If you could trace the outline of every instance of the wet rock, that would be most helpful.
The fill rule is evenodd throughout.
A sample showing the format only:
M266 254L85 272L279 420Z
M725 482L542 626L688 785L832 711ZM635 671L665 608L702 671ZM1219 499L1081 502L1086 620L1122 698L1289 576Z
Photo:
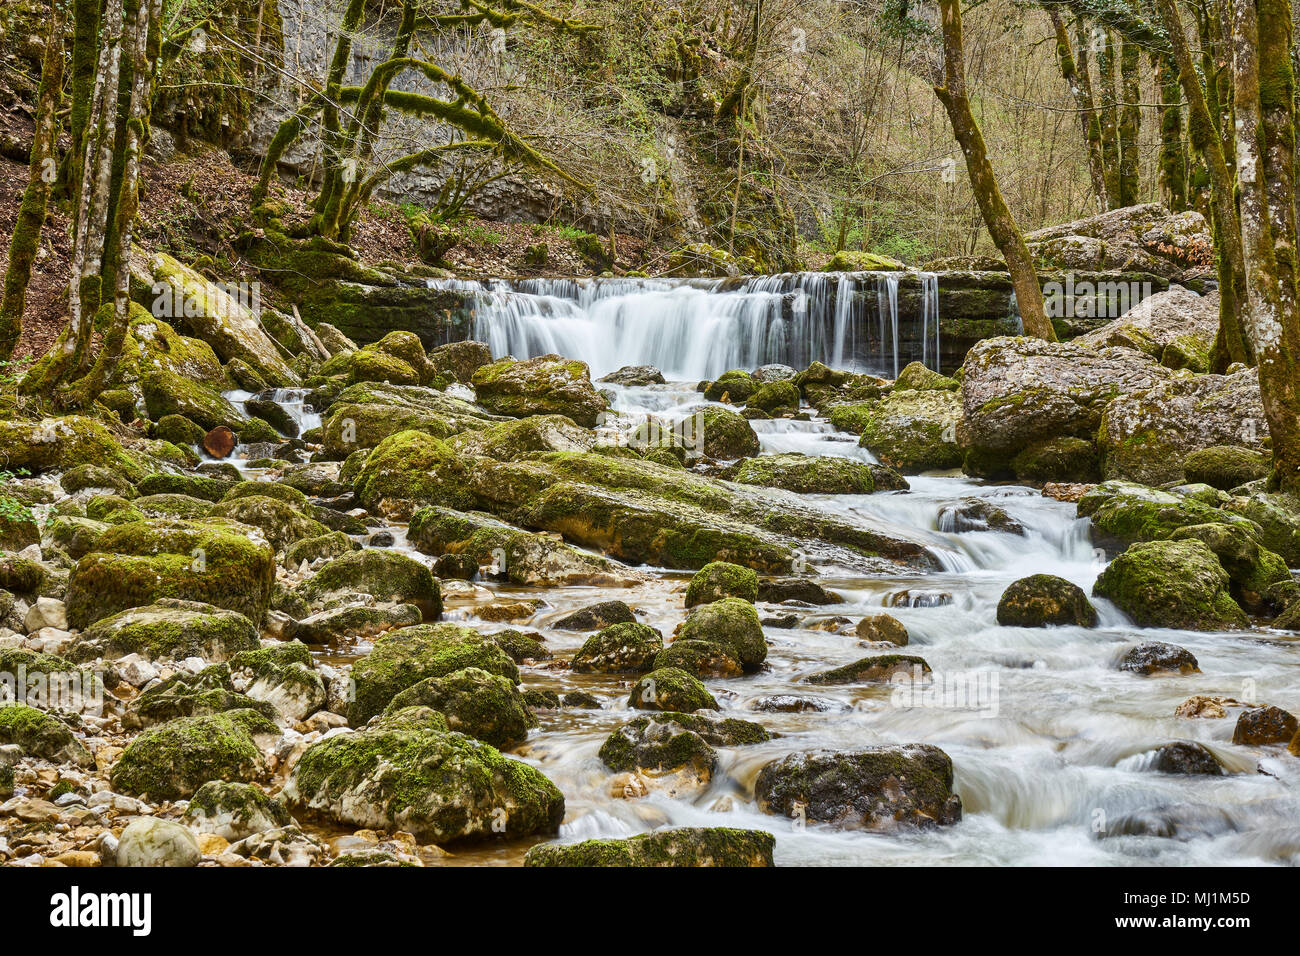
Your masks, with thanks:
M672 667L665 667L650 672L639 679L633 687L627 701L629 707L644 710L657 710L688 713L701 709L718 710L717 702L698 679L686 671Z
M554 622L552 626L558 629L571 630L597 630L621 623L635 623L635 616L629 606L622 601L614 600L598 603L568 614Z
M561 699L562 706L583 709L599 709L600 705L600 700L588 692L579 692L578 691L565 693Z
M888 607L918 607L929 608L950 605L953 600L952 595L946 592L920 589L907 589L889 594Z
M744 673L744 668L738 658L724 646L710 641L698 639L677 639L657 654L653 661L653 668L677 668L701 678L724 678L737 677Z
M736 658L747 671L758 668L766 658L768 648L757 613L752 604L740 598L729 597L693 608L677 632L677 640L698 640L717 645Z
M433 563L433 572L436 577L468 581L472 580L479 574L480 566L476 558L466 554L445 554L438 557Z
M545 844L534 847L525 856L525 867L773 867L772 853L776 839L765 831L719 828L682 828L665 830L625 839L588 840L573 844Z
M1146 676L1164 673L1199 673L1199 665L1194 655L1185 648L1163 642L1145 641L1125 651L1118 664L1118 669Z
M1208 749L1199 743L1185 742L1178 742L1163 745L1156 750L1151 766L1153 770L1163 773L1187 775L1222 775L1224 771L1217 759Z
M474 667L457 670L445 676L428 678L396 694L385 710L385 715L393 715L409 707L426 707L446 717L447 728L484 741L499 748L522 741L536 722L527 708L521 695L510 680Z
M1265 603L1264 595L1272 585L1293 580L1285 561L1278 555L1259 544L1251 530L1242 524L1217 523L1186 526L1173 531L1171 540L1199 540L1214 552L1232 582L1232 593L1242 606L1252 610L1261 610Z
M837 752L821 751L790 755L763 767L755 783L755 795L760 811L846 828L885 831L951 825L961 820L961 798L952 793L953 775L951 758L939 748L928 745L914 744L897 747L877 747L856 751Z
M234 690L229 668L225 665L211 665L194 674L181 671L149 687L129 703L122 717L123 728L137 730L182 718L208 716L236 710L254 711L273 721L277 715L273 706Z
M1152 484L1183 480L1186 458L1194 452L1214 446L1235 444L1261 451L1268 431L1255 369L1246 369L1230 376L1204 375L1176 378L1146 391L1118 398L1107 407L1099 425L1098 444L1103 460L1103 474L1108 478L1122 478Z
M317 811L348 825L409 832L419 840L442 844L459 840L510 839L556 832L564 816L564 798L558 789L535 768L503 756L488 744L448 730L441 714L424 708L412 708L384 717L363 731L335 735L310 746L295 766L283 794L291 805Z
M786 380L778 380L762 383L749 398L747 404L747 408L761 410L771 416L792 415L798 412L801 398L799 390L794 384Z
M478 404L492 413L521 417L540 414L561 414L588 428L595 427L600 415L606 411L607 404L591 383L588 367L583 362L568 360L556 355L546 355L522 361L507 358L479 368L473 373L472 380Z
M777 454L745 459L733 479L739 483L778 488L804 494L871 494L875 489L874 475L870 466L862 462L840 457L816 457L799 454Z
M623 622L606 627L588 639L574 657L572 668L577 673L642 673L654 670L656 657L664 648L662 636L657 630L646 625L634 622Z
M896 390L864 408L859 429L861 446L869 449L884 463L905 474L915 474L926 471L956 468L962 464L962 452L957 442L957 429L962 417L962 405L958 393L945 390Z
M714 561L704 566L692 579L687 589L685 603L687 608L720 600L727 597L735 597L752 603L758 596L759 587L757 575L752 569L726 562Z
M1135 544L1111 562L1098 578L1093 589L1093 595L1109 599L1141 626L1181 628L1197 630L1227 630L1245 628L1249 622L1229 592L1229 577L1210 548L1198 540L1183 541L1154 541Z
M858 638L870 642L890 643L899 646L906 646L909 642L909 635L905 625L889 614L878 614L862 618L856 626L855 633Z
M198 789L190 800L183 819L186 825L195 832L216 834L231 842L242 840L256 833L290 825L292 821L287 808L279 798L270 796L255 785L214 780L206 783Z
M717 402L729 402L733 404L741 404L747 401L758 389L761 383L748 370L734 369L725 372L712 382L704 383L703 392L707 400Z
M265 763L257 741L274 739L280 735L274 723L255 711L244 709L206 716L181 718L144 731L129 744L110 774L114 789L128 794L145 795L155 801L187 798L206 782L213 779L248 780L260 774Z
M100 658L111 660L137 653L148 660L197 656L213 662L225 661L240 651L254 650L259 646L256 627L245 615L204 603L165 598L152 604L127 610L99 620L84 630L67 652L69 659L79 662L88 662Z
M731 718L716 718L684 712L665 712L636 718L613 732L602 745L599 754L603 762L615 771L676 771L687 765L699 776L707 780L717 760L716 746L738 746L763 742L771 738L766 730L757 723Z
M237 437L229 426L222 424L204 432L200 443L205 451L213 457L219 459L229 458L238 442ZM167 415L163 417L182 417L174 415Z
M462 625L443 623L402 628L377 639L370 653L353 667L352 676L355 686L355 696L348 708L349 723L359 727L373 716L382 712L398 693L430 677L442 677L468 667L474 667L519 683L519 669L506 653L490 638Z
M123 867L193 867L199 865L201 853L194 835L188 828L176 822L152 817L142 817L133 821L122 831L111 862L105 857L102 864Z
M1282 743L1288 743L1300 729L1300 723L1294 715L1275 706L1268 706L1244 711L1238 718L1233 735L1233 744L1262 745Z
M949 504L941 507L938 513L938 527L940 531L960 533L964 532L997 531L1024 536L1024 527L1005 511L983 498L966 498L957 503Z
M824 698L803 697L792 695L774 695L756 699L749 705L751 710L773 713L809 713L832 712L844 710L846 706L837 701Z
M699 442L704 455L711 459L727 461L759 455L760 444L756 433L748 421L736 413L724 408L710 406L696 413L693 418L688 420L699 433L693 437Z
M1091 628L1097 625L1096 611L1081 588L1063 578L1046 574L1037 574L1013 582L1003 593L997 606L997 620L1000 625L1018 627L1041 627L1051 625L1071 625Z
M1187 455L1183 462L1184 475L1188 483L1202 483L1227 491L1261 478L1267 477L1271 470L1271 462L1268 456L1259 450L1238 445L1216 445L1199 449Z
M442 373L461 383L469 383L478 369L492 362L491 348L487 343L467 340L443 345L429 351L428 359L435 373Z
M766 578L759 581L757 599L762 602L775 603L793 601L809 605L825 605L843 603L843 598L814 581L806 578L792 577L783 578Z
M665 379L662 373L656 367L645 365L647 366L625 366L599 379L598 382L628 386L644 386L658 384L665 384Z
M847 665L809 675L802 680L806 683L822 685L891 682L897 676L911 678L918 674L923 675L931 673L929 666L923 658L916 656L893 654L888 654L864 658Z
M1220 719L1226 717L1225 705L1234 705L1238 703L1231 698L1201 695L1193 695L1179 705L1174 712L1176 717L1188 719Z

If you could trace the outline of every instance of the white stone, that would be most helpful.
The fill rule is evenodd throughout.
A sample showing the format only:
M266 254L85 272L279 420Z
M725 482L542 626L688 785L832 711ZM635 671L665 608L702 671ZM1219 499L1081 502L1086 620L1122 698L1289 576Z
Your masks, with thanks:
M134 687L141 688L158 677L158 669L149 661L137 653L133 653L117 660L115 666L121 678Z
M29 634L44 628L54 628L65 630L68 625L65 602L47 597L39 597L36 601L28 610L24 619L24 624Z
M133 820L121 834L115 854L115 865L122 867L160 866L165 867L197 867L202 855L192 830L176 822L150 817Z

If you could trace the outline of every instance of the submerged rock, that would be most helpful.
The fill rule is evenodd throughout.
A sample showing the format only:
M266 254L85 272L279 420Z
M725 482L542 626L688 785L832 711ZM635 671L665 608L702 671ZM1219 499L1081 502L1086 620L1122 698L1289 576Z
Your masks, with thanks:
M941 749L920 743L895 747L879 747L843 752L821 751L791 755L762 767L755 784L755 795L760 811L846 828L888 831L903 828L924 828L955 824L961 820L961 798L952 792L953 772L951 759Z
M893 616L883 613L862 618L855 627L855 634L859 639L871 642L886 643L902 646L909 644L909 635L905 626Z
M384 717L363 731L337 734L310 746L295 766L283 794L291 805L317 811L350 826L409 832L420 840L437 844L556 833L564 815L564 796L542 773L528 765L504 756L490 745L448 730L441 714L417 706Z
M809 675L802 680L806 683L818 685L892 682L896 676L911 678L917 673L924 675L931 673L930 668L924 659L918 656L894 654L887 654L863 658L848 665Z
M1191 742L1177 742L1160 746L1156 751L1152 761L1152 770L1163 773L1189 775L1223 775L1224 771L1217 758L1202 744Z
M542 844L529 850L524 859L525 866L544 867L769 867L774 865L772 855L776 838L763 831L716 827L712 828L679 828L659 831L626 839L588 840L573 844Z
M1122 656L1118 664L1118 669L1146 676L1156 674L1173 672L1181 674L1199 673L1199 666L1197 660L1191 652L1184 648L1163 642L1145 641L1127 650Z

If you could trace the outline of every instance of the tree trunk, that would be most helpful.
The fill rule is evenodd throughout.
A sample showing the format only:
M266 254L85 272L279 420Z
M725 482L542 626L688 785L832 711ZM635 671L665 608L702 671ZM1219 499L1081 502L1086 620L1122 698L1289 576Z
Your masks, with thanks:
M1117 125L1117 103L1114 43L1108 31L1096 35L1102 44L1097 51L1098 67L1101 138L1110 208L1119 208L1121 191L1120 176L1121 153Z
M947 112L957 141L963 152L971 185L990 236L1003 255L1009 270L1025 334L1056 342L1055 330L1047 317L1034 263L1018 226L1000 191L982 134L972 112L965 88L963 38L959 0L939 0L944 57L942 85L935 85L935 93Z
M1086 75L1086 61L1076 62L1071 50L1070 40L1062 17L1058 8L1049 6L1047 10L1054 29L1059 68L1070 90L1076 106L1087 151L1092 188L1098 212L1104 212L1108 207L1108 202L1104 163L1101 147L1101 128ZM1080 47L1081 57L1085 55L1086 48Z
M8 266L0 299L0 361L9 361L21 334L27 289L39 244L52 184L57 176L58 113L63 73L63 47L67 8L55 2L43 61L37 106L35 128L29 162L29 177L11 240Z
M1123 102L1119 124L1120 154L1119 181L1120 186L1119 203L1121 207L1136 205L1139 200L1140 161L1138 138L1140 133L1141 117L1140 109L1141 89L1139 74L1140 50L1136 43L1124 38L1121 45L1121 94Z

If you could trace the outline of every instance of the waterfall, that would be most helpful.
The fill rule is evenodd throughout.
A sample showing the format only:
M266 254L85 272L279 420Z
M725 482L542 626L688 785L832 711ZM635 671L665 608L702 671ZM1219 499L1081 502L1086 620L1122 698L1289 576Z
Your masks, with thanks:
M629 365L654 365L673 381L713 379L726 370L778 363L800 368L819 360L834 367L895 377L902 366L915 359L935 368L939 363L938 277L931 273L861 272L857 273L792 273L731 279L607 278L599 279L429 280L429 287L470 293L473 310L471 337L487 342L496 356L530 357L551 352L585 361L597 377ZM900 286L903 282L916 291L907 298L915 314L900 315Z

